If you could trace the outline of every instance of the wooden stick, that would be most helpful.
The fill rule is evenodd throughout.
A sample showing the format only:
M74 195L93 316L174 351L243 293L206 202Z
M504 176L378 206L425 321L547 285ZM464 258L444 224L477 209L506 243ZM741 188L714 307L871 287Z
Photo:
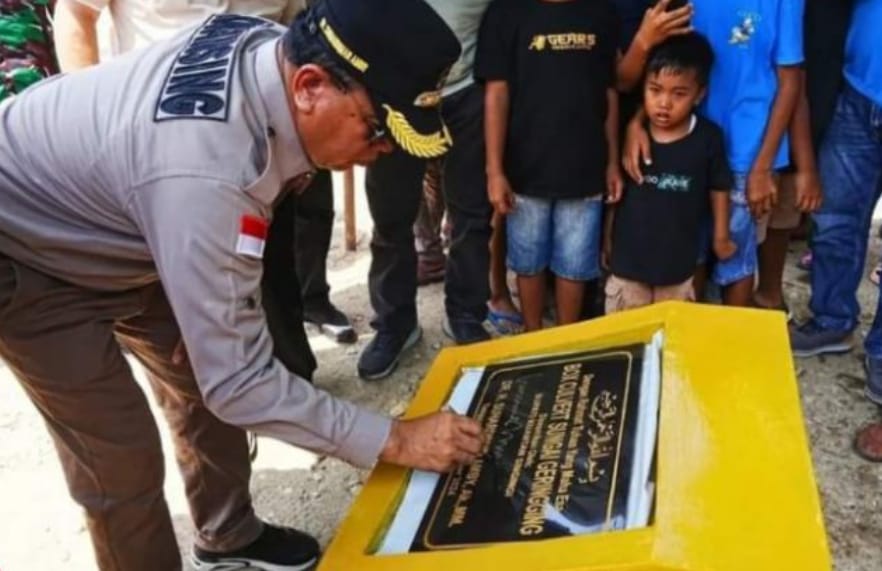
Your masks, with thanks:
M344 172L344 215L345 245L347 251L356 251L357 237L355 203L354 173L351 167Z

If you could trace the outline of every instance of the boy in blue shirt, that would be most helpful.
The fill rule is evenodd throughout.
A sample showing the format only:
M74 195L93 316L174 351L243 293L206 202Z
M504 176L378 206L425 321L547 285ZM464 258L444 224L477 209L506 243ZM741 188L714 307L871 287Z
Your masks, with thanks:
M856 0L846 43L844 73L846 84L840 94L831 123L826 132L818 157L824 200L820 209L814 216L815 232L812 243L811 302L812 319L799 327L792 326L790 331L792 348L797 357L846 352L853 348L853 333L859 324L860 308L856 294L863 273L873 209L882 194L882 54L879 50L878 32L882 19L882 0ZM882 312L878 305L874 321L865 341L868 378L866 394L871 401L882 406ZM859 432L855 445L859 453L869 459L882 462L882 424L875 423Z
M730 195L730 235L737 245L736 255L715 265L713 278L723 289L724 304L742 306L752 305L754 277L757 267L758 228L756 220L764 217L772 210L777 198L777 172L788 165L789 145L787 133L800 89L800 65L803 59L802 43L803 0L693 0L692 26L710 41L716 57L703 110L704 115L722 128L730 165L735 175L735 185ZM642 180L640 162L651 162L645 130L638 120L629 127L630 137L625 152L625 169L636 180ZM635 43L626 58L639 58L643 48ZM623 78L634 81L639 78Z

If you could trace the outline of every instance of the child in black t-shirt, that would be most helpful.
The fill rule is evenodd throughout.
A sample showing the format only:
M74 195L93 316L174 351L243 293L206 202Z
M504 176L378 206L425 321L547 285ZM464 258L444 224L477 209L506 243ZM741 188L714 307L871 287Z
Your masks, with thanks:
M644 87L644 105L651 142L652 164L644 166L642 183L628 179L622 199L608 214L605 231L604 256L608 257L612 274L606 285L606 309L609 313L671 299L694 300L692 280L700 250L709 213L713 218L713 249L718 259L727 259L734 254L736 247L729 235L729 193L733 180L724 149L722 132L715 124L694 114L695 108L704 96L713 59L711 47L705 38L695 33L668 39L653 50L648 57Z
M605 189L611 202L619 198L623 184L618 164L617 97L614 89L618 24L610 2L590 0L495 0L488 10L480 32L474 75L485 82L485 126L489 198L498 214L507 214L507 264L517 275L525 330L537 330L542 324L546 268L554 274L558 323L574 323L580 316L585 282L600 277L599 260L602 224L602 197Z

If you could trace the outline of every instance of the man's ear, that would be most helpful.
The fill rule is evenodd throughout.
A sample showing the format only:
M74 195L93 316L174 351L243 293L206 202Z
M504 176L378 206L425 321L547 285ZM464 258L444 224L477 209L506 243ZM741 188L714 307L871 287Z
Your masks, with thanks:
M291 93L295 108L302 113L309 114L314 110L319 99L332 86L330 75L320 66L313 64L306 64L297 68L288 80L288 87Z

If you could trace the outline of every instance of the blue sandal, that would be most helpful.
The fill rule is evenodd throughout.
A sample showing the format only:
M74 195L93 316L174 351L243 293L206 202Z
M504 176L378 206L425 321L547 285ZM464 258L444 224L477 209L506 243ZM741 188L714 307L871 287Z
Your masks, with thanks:
M488 310L487 319L495 332L500 335L504 336L517 334L522 332L524 327L523 319L520 313L494 309L488 305Z

